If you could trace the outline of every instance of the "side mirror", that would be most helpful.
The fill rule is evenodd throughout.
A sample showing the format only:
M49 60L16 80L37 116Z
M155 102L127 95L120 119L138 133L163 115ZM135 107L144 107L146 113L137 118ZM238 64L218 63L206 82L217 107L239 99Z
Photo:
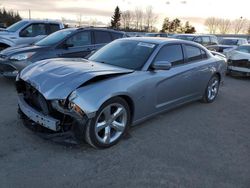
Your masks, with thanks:
M166 61L157 61L153 63L151 67L155 70L167 70L171 69L172 65L170 62Z
M64 43L62 46L63 49L68 49L69 47L73 47L75 45L72 44Z

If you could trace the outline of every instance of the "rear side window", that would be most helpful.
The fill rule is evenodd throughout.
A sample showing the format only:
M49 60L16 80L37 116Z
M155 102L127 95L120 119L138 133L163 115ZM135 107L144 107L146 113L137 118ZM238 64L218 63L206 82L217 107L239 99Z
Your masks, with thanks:
M123 34L121 33L113 33L115 32L111 33L113 40L118 39L123 37Z
M101 31L94 31L95 43L96 44L108 43L112 41L111 34L109 32Z
M59 24L49 24L49 34L50 34L56 31L60 30L60 28Z
M91 43L91 32L89 31L83 31L85 32L81 32L77 33L71 37L65 42L68 44L73 45L73 47L77 47L86 45L90 45Z
M209 39L211 39L211 44L218 44L218 41L216 37L213 36Z
M167 61L171 63L173 67L174 66L185 63L184 62L183 55L183 53L181 45L168 45L163 47L162 47L158 54L157 55L155 59L155 61Z
M202 37L203 44L209 44L210 42L210 41L209 37L204 37L206 36Z
M189 45L185 45L187 57L188 58L188 62L190 62L200 60L207 58L207 55L205 51L197 47Z

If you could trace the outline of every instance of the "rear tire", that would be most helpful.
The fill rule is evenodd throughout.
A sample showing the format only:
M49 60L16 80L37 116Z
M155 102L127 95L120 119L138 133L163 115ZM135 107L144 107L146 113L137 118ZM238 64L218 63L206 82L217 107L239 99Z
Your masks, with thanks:
M86 142L90 144L92 146L96 148L107 148L112 146L116 144L122 137L127 131L130 123L131 118L130 109L126 101L120 97L116 97L109 100L102 105L96 114L96 116L88 122L86 126L85 137Z
M214 75L209 81L206 89L202 99L202 102L206 103L210 103L214 102L214 101L216 98L218 94L220 84L220 80L218 76L219 75Z

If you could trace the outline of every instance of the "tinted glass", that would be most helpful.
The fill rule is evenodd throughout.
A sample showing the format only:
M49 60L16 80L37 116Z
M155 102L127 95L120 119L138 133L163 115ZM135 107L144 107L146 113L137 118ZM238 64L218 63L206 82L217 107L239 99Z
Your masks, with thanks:
M217 44L218 42L217 38L213 36L212 38L211 36L211 43L213 44Z
M20 21L10 26L5 30L8 30L10 32L15 32L22 27L28 23L28 21Z
M238 39L222 39L220 43L220 44L225 45L237 45L238 41Z
M148 43L136 41L122 40L117 40L113 42L108 44L99 50L90 57L89 56L89 60L95 61L120 67L136 70L140 70L144 65L154 50L156 46L155 44Z
M60 30L60 28L59 24L49 24L49 26L50 30L49 28L50 33L52 33L56 31Z
M245 52L246 53L250 53L250 46L239 46L240 47L236 48L236 51Z
M202 43L202 38L201 37L197 37L195 40L195 42L200 43Z
M36 43L35 44L35 45L40 46L48 46L59 43L59 42L63 40L75 30L70 30L66 29L68 30L63 30L55 32L41 40Z
M193 41L195 37L193 36L180 35L178 36L174 36L174 38L185 40Z
M47 35L46 30L46 25L41 23L42 24L32 24L23 30L21 32L23 37L34 37L40 35Z
M183 53L181 45L168 45L170 46L165 46L161 48L161 49L157 55L154 61L167 61L171 63L172 65L173 66L181 64L184 62L183 57Z
M94 31L95 43L97 44L108 43L112 41L112 40L111 36L109 32L101 31Z
M66 41L66 43L71 45L71 44L75 47L83 46L86 45L90 45L91 43L91 32L89 31L83 31L85 32L80 32L75 34Z
M120 38L124 37L123 36L123 34L121 33L111 33L113 40Z
M202 37L203 44L209 44L210 42L210 41L209 37Z
M200 48L188 45L186 45L186 51L188 59L189 62L194 61L200 60L203 59Z

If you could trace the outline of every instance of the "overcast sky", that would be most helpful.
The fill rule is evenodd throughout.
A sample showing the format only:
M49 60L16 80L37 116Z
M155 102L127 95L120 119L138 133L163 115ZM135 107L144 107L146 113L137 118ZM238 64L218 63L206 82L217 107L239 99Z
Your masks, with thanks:
M28 9L31 9L33 19L34 18L39 18L60 19L63 17L67 19L77 19L78 14L81 14L83 19L96 19L106 23L108 23L113 13L115 7L118 5L121 10L134 10L136 7L145 8L150 5L153 7L154 12L158 14L159 20L157 24L160 28L164 17L172 17L185 18L191 20L197 27L201 27L204 20L204 18L212 16L233 19L241 17L250 19L250 0L133 0L64 0L0 0L0 6L10 9L18 10L22 17L27 18L28 16Z

